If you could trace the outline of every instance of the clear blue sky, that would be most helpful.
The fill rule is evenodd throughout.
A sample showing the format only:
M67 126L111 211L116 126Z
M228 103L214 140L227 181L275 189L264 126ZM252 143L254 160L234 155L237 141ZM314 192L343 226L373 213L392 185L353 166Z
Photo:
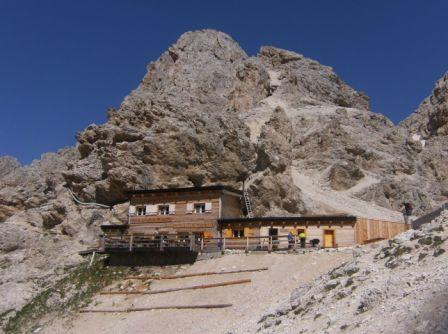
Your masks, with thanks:
M208 28L214 28L228 33L251 55L255 55L261 45L271 45L295 51L333 67L342 78L356 89L365 91L370 98L373 111L385 114L396 123L411 113L433 88L434 82L448 70L448 1L379 0L373 1L346 0L310 1L236 1L232 0L210 1L134 1L96 0L92 1L44 0L27 1L15 0L0 0L0 155L13 155L25 164L45 153L76 143L73 135L91 123L103 123L107 107L118 107L122 99L137 86L146 71L147 62L157 59L184 31Z

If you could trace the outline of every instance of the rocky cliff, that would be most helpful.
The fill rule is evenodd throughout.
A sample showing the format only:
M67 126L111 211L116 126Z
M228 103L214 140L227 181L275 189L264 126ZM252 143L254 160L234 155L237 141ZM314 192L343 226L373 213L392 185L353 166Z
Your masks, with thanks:
M377 218L401 219L397 209L403 199L412 200L419 213L446 199L447 154L447 75L438 82L433 93L412 116L396 127L384 116L371 112L367 96L349 87L330 68L296 53L272 47L262 47L256 56L250 57L226 34L211 30L187 32L157 60L148 65L147 72L139 86L127 96L118 109L109 109L107 123L100 125L91 125L77 135L77 146L44 155L28 166L21 166L11 157L0 158L0 260L2 267L0 312L11 314L62 272L65 267L80 263L76 251L95 241L99 224L107 222L118 223L125 221L125 191L130 189L219 184L225 184L240 188L244 179L252 196L254 210L256 215L319 213L348 213ZM112 209L80 205L74 202L66 187L71 188L81 201L108 204Z

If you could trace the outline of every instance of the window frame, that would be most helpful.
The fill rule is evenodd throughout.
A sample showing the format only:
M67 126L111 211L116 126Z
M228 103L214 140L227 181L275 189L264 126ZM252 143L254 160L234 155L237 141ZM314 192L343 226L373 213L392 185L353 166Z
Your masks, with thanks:
M144 205L139 205L141 206L136 206L135 209L135 215L138 216L143 216L147 215L146 208L146 206Z
M206 212L205 205L206 207L205 203L201 202L199 203L194 203L193 209L193 213L196 214L205 214ZM200 210L197 209L200 208Z
M163 215L163 216L171 214L168 212L170 212L169 209L169 205L167 204L159 204L157 207L157 211L158 215Z

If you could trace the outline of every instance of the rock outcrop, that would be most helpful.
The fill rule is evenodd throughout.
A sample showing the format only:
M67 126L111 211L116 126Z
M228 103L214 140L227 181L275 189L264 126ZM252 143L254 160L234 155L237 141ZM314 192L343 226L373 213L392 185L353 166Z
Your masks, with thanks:
M139 86L126 97L119 108L109 110L107 123L100 125L92 124L76 135L77 146L46 154L28 166L20 166L14 158L0 157L0 262L5 266L0 275L0 294L4 297L0 312L11 314L24 305L36 293L51 283L52 279L64 266L77 264L81 259L75 252L94 242L101 223L125 223L126 190L137 188L151 188L224 184L240 188L244 179L253 202L256 215L289 215L311 213L336 213L363 214L378 218L377 214L400 219L398 209L403 198L413 201L418 213L447 199L447 175L446 97L448 93L446 76L438 82L432 96L426 100L414 115L396 128L386 117L369 111L368 97L346 85L330 68L296 53L269 46L262 47L258 55L250 57L226 34L211 29L186 33L157 60L148 65L147 72ZM70 188L81 201L107 204L111 209L79 205L72 198L66 187ZM367 209L376 205L376 211Z
M414 113L400 123L400 126L404 128L412 134L420 135L422 140L435 136L444 136L448 135L448 71L444 76L437 81L435 86L431 95L425 99Z
M399 129L405 132L407 137L406 143L415 162L420 187L424 187L424 194L433 200L440 201L446 201L448 190L448 166L445 161L448 161L448 72L443 77L437 81L431 95L425 99L416 111L399 124Z

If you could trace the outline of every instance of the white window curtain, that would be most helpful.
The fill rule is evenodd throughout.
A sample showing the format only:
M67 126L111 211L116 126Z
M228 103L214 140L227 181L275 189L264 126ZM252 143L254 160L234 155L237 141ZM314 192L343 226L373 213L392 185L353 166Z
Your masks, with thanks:
M212 203L210 202L206 202L205 205L205 211L207 212L211 212L212 210Z
M129 208L129 215L134 215L136 210L136 207L132 205L130 205Z
M158 209L157 205L146 205L146 214L149 215L157 215L157 209Z
M175 214L175 204L169 204L169 213L170 215Z
M187 203L186 209L186 213L188 214L192 214L194 209L194 204L192 203Z

